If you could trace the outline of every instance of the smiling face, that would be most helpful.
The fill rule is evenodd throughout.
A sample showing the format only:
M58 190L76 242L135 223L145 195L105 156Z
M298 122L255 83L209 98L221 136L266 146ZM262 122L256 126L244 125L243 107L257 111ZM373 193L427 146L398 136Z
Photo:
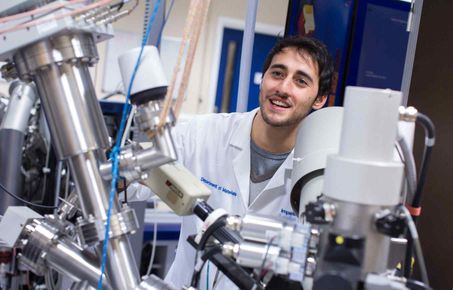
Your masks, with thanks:
M294 47L286 47L279 53L274 56L270 65L263 77L259 98L260 102L260 109L263 120L269 125L275 127L290 127L297 126L310 110L322 108L327 98L326 96L318 96L319 82L319 77L318 66L307 53L301 51Z

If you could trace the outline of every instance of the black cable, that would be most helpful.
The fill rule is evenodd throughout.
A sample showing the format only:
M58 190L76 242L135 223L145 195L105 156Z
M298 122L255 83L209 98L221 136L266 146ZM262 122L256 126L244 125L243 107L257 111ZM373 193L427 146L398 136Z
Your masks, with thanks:
M211 237L214 232L221 227L225 225L225 221L221 222L222 218L223 218L224 221L226 216L220 218L209 227L203 235L200 241L196 247L196 250L194 264L194 269L197 263L200 251L204 250L207 241L209 237ZM203 202L204 205L206 205L207 209L211 209L209 205ZM205 213L204 210L203 213Z
M198 289L200 276L203 268L207 261L214 255L218 253L221 253L222 250L220 246L214 246L204 253L202 257L201 258L203 262L198 270L194 268L194 273L193 271L191 282L191 286L196 288L197 289Z
M414 221L409 211L405 206L401 206L401 209L404 214L406 220L406 224L408 229L408 233L410 236L415 246L415 256L417 259L421 277L423 282L425 285L429 285L429 280L425 262L424 259L423 253L418 234L416 226Z
M18 200L27 205L28 205L39 208L48 209L55 209L58 207L54 206L48 206L36 204L32 202L27 201L21 198L15 194L12 193L6 189L6 187L1 184L0 183L0 188L6 193L12 197Z
M406 236L407 243L406 244L406 248L405 257L403 265L403 276L406 278L410 278L412 274L412 260L413 256L414 242L409 232L410 231L407 231Z
M422 191L425 183L427 172L427 166L430 160L432 149L433 144L434 146L435 134L435 129L433 124L431 120L425 115L421 113L418 113L417 118L417 122L421 124L424 128L426 141L422 159L421 167L419 176L419 180L412 202L411 206L415 208L419 208L421 203ZM411 275L413 250L414 244L411 237L407 234L407 238L406 255L404 265L404 276L408 279ZM414 221L416 221L417 217L413 216Z
M425 146L423 154L422 162L420 167L419 180L412 204L412 207L419 207L421 203L422 195L422 191L426 180L428 165L430 161L432 150L433 145L434 147L435 137L435 128L433 123L428 116L418 112L417 117L417 123L421 124L424 128L426 141L425 142Z
M226 222L226 215L217 219L212 225L207 228L205 232L202 236L199 243L198 244L198 250L204 250L204 249L209 238L219 229L225 226Z
M428 165L431 158L432 148L435 142L435 127L433 123L429 117L419 112L418 111L416 122L423 126L425 134L425 145L422 159L421 163L419 176L417 185L415 193L412 202L411 206L414 208L419 208L421 204L423 187L424 187L428 170ZM404 277L410 278L412 273L412 260L414 247L414 243L409 233L406 234L407 242L406 251L404 265ZM417 219L416 216L412 216L415 223Z

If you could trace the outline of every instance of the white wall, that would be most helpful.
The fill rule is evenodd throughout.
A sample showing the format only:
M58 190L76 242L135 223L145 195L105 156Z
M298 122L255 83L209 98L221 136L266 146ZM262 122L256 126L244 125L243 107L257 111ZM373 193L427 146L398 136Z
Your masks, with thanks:
M246 14L247 4L247 0L212 0L208 15L207 20L201 34L191 73L185 101L183 108L183 113L193 114L194 113L204 113L212 110L213 98L213 86L216 87L218 58L220 52L218 48L219 43L219 23L226 20L230 20L240 26L244 23ZM273 33L278 32L283 35L288 5L288 0L259 0L257 16L257 29L266 30L268 27ZM190 2L189 0L175 0L174 6L164 30L162 37L181 38L184 29L185 21ZM114 24L114 28L118 30L138 33L142 34L143 24L144 5L142 4L128 17ZM101 60L96 71L96 87L99 97L106 93L101 92L106 47L105 43L98 46ZM167 0L167 9L171 0Z

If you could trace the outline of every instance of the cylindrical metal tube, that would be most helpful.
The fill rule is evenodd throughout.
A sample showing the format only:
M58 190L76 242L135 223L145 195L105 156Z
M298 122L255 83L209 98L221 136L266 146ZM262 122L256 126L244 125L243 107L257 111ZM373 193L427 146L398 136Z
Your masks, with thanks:
M25 133L28 123L30 116L30 111L33 106L35 102L37 97L35 88L33 84L28 84L21 82L17 81L12 83L10 87L10 99L7 110L2 120L0 127L2 129L10 129Z
M96 286L101 273L98 260L96 262L96 257L88 252L84 252L82 248L62 233L61 230L65 225L56 220L50 219L34 219L31 223L27 224L21 234L21 251L20 262L36 274L43 275L50 268L56 270L61 273L76 281L86 281L92 286ZM112 289L107 280L102 289Z
M68 161L72 176L76 184L76 189L79 196L79 202L83 212L86 217L90 214L97 218L104 220L107 218L106 213L108 205L108 185L102 178L98 170L98 161L94 152L87 152L89 153L82 154L69 158ZM119 212L119 205L116 200L113 205L112 212L113 213Z
M144 150L137 152L137 163L145 170L153 168L176 160L177 159L173 156L168 156L164 154L159 150L154 149L150 149L148 150Z
M119 162L119 167L120 175L126 178L130 182L135 180L139 178L150 169L157 167L162 165L176 160L176 158L172 156L168 156L164 154L158 149L153 147L148 149L133 152L127 156L120 155ZM112 166L111 162L106 162L101 165L99 169L104 179L110 180L113 177L111 176L112 170Z
M46 256L46 261L48 266L76 281L85 281L93 287L97 286L101 271L95 257L92 257L82 253L82 249L76 247L74 243L66 238L60 238L58 243L51 247L49 249ZM103 284L103 289L112 289L107 280Z
M108 136L98 101L95 95L95 91L89 75L88 67L92 61L97 58L94 41L90 35L78 35L56 37L42 41L25 48L14 55L15 62L21 76L32 75L37 86L59 159L63 159L95 149L108 147Z
M69 165L75 181L80 203L85 217L92 215L96 218L105 221L108 206L109 184L103 182L99 170L99 163L106 160L100 149L109 147L107 131L87 67L97 60L97 55L95 43L91 34L68 34L49 38L29 46L17 52L14 58L19 75L24 78L31 77L36 83L46 115L53 141L60 159L69 158ZM109 240L107 263L107 273L113 289L134 289L139 283L140 279L139 274L132 250L127 236L121 236L114 239ZM120 208L116 196L111 213L116 214Z
M8 170L0 170L0 183L13 194L20 195L22 188L22 176L20 171L22 160L22 149L31 109L35 102L37 97L34 85L27 84L19 81L11 83L10 90L10 101L6 112L2 120L0 127L0 164ZM3 215L8 206L17 205L20 203L1 189L0 190L0 215Z
M155 136L153 141L155 142L156 146L160 153L166 156L171 160L167 162L174 161L177 159L177 155L171 134L170 127L169 125L168 125L164 127L164 129Z
M280 254L280 247L270 245L243 241L239 244L233 244L227 243L223 245L222 251L224 255L233 257L239 265L246 267L255 268L260 268L264 265L267 269L273 269L274 271L275 262L278 258Z
M127 236L121 236L114 239L109 239L108 251L107 252L107 275L112 285L113 289L135 289L140 282L140 276L130 242ZM99 255L102 251L102 247L98 247Z
M253 243L244 241L240 243L238 250L235 253L235 257L238 263L242 266L254 268L260 268L263 264L263 262L266 269L271 269L275 270L275 262L279 256L280 251L279 247L270 245Z
M248 0L247 10L247 14L241 52L240 74L239 79L238 97L236 109L237 112L247 112L250 79L251 67L253 50L255 29L256 17L258 4L258 0Z
M102 178L98 169L98 162L94 151L69 158L69 163L73 177L76 183L76 188L80 197L79 201L86 218L90 213L97 218L105 221L107 217L106 214L108 206L108 184ZM132 289L138 285L139 279L139 274L131 247L127 236L121 236L114 239L109 240L107 264L108 276L114 289ZM116 197L111 210L112 215L119 211L119 204ZM102 245L97 252L102 253Z
M241 231L240 229L241 236L245 239L263 243L267 243L270 239L279 235L282 230L284 225L280 221L267 217L250 215L246 215L242 220Z

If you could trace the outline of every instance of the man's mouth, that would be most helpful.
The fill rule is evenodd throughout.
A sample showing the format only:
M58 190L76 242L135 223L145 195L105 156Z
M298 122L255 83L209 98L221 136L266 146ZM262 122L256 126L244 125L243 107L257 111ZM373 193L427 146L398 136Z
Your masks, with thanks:
M272 99L270 100L271 104L272 104L278 107L284 108L288 108L291 106L287 103L279 100L274 100L276 99L272 100Z

